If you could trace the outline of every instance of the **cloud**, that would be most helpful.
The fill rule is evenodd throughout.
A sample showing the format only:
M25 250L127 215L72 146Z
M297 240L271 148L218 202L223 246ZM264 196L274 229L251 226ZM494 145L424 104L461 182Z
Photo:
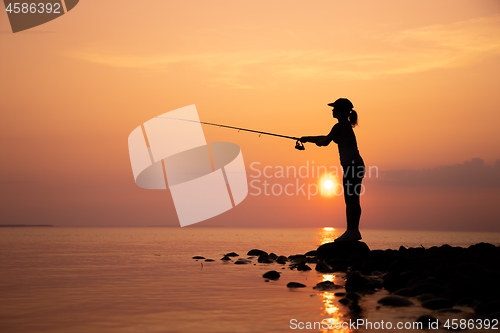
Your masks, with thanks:
M340 80L369 79L387 76L416 73L441 68L452 68L470 65L500 54L500 15L447 24L427 26L370 36L365 50L351 51L348 46L332 49L331 45L320 49L309 46L305 43L297 43L297 36L288 30L280 34L281 47L262 46L254 45L253 49L244 51L229 49L213 52L192 52L146 55L127 55L85 50L70 51L69 56L88 62L114 67L156 70L166 69L175 64L187 64L195 70L204 72L208 80L215 84L240 88L252 88L261 84L270 85L287 80L319 80L333 78ZM242 32L230 30L220 32L228 41L236 40ZM314 37L327 41L330 36ZM243 32L251 36L252 30ZM327 45L331 43L321 43Z
M458 164L443 166L431 169L417 170L383 170L379 171L379 178L372 181L382 185L409 187L449 187L500 188L500 160L496 160L495 164L492 166L485 165L483 160L479 158L475 158L470 161L466 161L462 164Z

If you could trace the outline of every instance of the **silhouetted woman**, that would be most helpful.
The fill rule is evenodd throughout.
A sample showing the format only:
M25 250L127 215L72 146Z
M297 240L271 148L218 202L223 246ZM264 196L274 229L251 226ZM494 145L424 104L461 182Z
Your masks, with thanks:
M353 109L353 105L347 98L340 98L333 103L327 104L333 107L333 117L337 119L338 123L334 125L329 134L325 136L305 136L300 139L301 142L312 142L319 146L327 146L333 141L338 144L340 159L343 170L343 189L346 206L347 229L345 233L334 241L353 241L362 239L359 230L359 223L361 214L360 197L362 190L361 182L365 174L365 167L364 162L359 153L356 138L353 129L357 124L358 115Z

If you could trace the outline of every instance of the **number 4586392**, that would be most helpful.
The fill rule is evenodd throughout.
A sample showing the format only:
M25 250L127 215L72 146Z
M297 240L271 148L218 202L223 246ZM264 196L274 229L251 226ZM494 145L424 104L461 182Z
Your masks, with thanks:
M51 4L53 3L9 3L5 10L9 13L22 13L26 14L29 13L33 14L38 13L49 13L60 14L61 4L57 3Z

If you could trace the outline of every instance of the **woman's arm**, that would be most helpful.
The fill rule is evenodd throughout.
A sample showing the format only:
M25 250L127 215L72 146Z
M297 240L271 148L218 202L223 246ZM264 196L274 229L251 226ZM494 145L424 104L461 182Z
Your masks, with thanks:
M300 141L304 143L309 142L315 143L318 146L328 146L334 139L339 129L337 126L334 126L328 135L324 136L305 136L300 138Z

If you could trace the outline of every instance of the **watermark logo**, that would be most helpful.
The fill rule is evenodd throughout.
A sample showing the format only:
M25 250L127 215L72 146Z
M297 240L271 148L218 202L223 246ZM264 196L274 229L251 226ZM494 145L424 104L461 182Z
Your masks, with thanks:
M29 29L51 21L65 14L74 8L78 4L79 0L55 0L35 1L3 0L13 33Z
M378 178L378 166L364 166L350 165L340 168L337 166L314 165L314 161L308 161L303 165L299 166L292 165L288 166L279 166L263 165L259 162L252 162L250 165L251 172L249 176L251 179L249 185L251 189L249 195L254 196L305 196L310 201L312 197L319 196L324 196L326 197L343 195L349 197L365 195L365 188L362 183L362 179L367 178Z
M133 174L136 183L140 188L149 189L170 189L181 227L186 226L211 218L231 209L243 201L248 193L247 178L242 154L239 146L229 142L213 142L207 144L195 105L190 105L158 116L146 122L132 131L128 139L128 145Z

